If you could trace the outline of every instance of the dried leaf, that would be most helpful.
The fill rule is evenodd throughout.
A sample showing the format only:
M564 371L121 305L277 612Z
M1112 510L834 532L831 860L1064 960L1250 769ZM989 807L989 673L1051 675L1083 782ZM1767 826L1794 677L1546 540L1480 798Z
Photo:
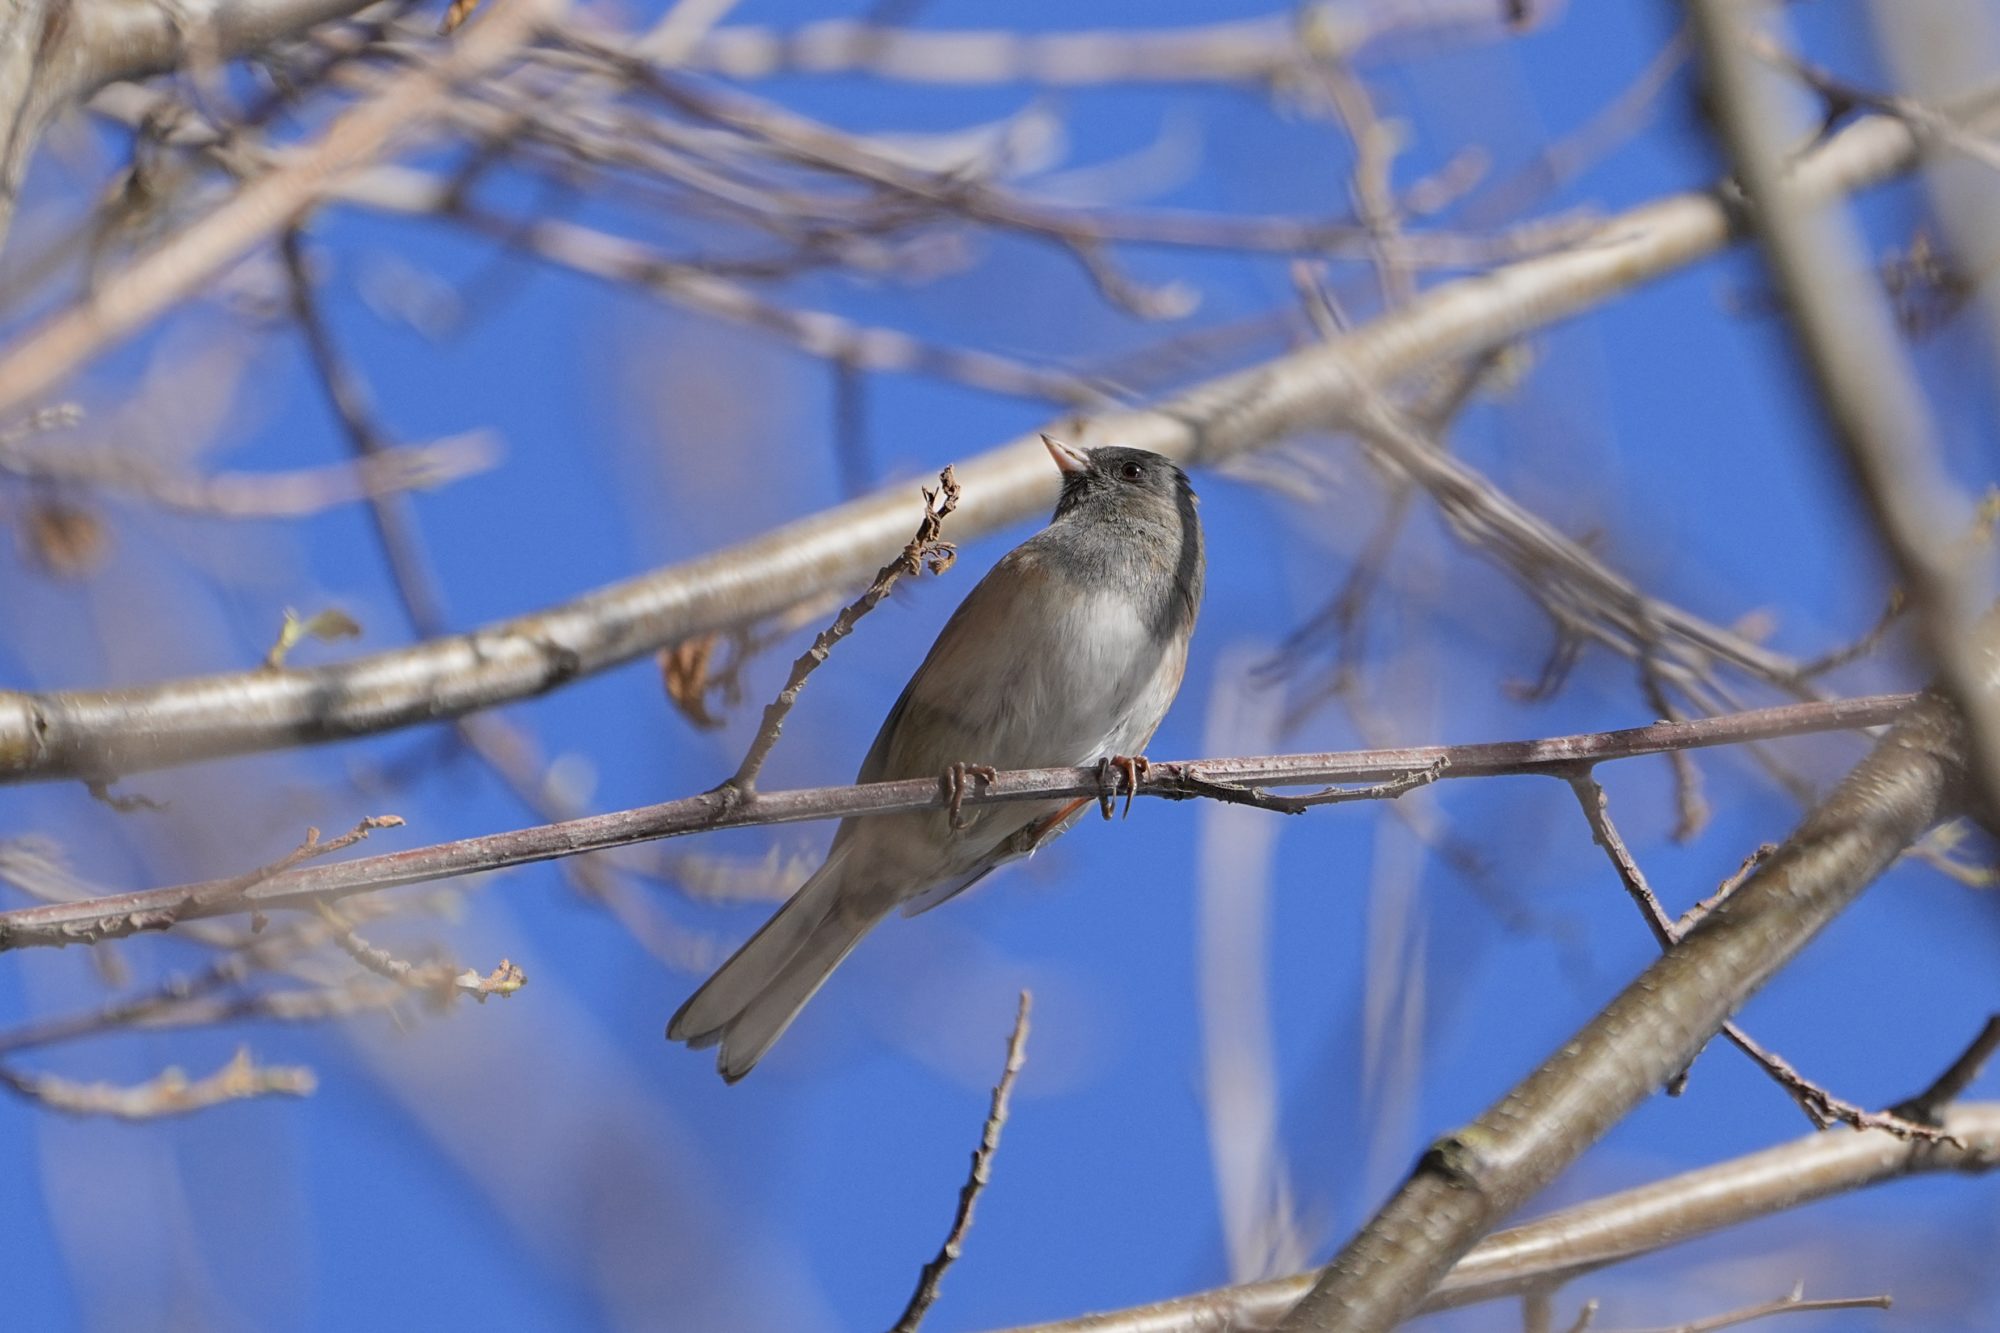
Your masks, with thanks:
M362 633L362 628L354 619L338 609L325 610L302 619L295 610L286 607L279 637L264 659L264 669L273 670L281 669L290 650L307 637L327 642L348 638L358 638Z
M677 709L692 725L701 730L714 730L724 725L724 719L709 711L706 697L718 684L710 675L721 639L718 633L710 633L660 650L658 661L666 694Z
M94 513L78 505L52 498L43 498L31 503L26 512L20 535L26 554L53 577L84 578L101 566L108 547L106 527Z

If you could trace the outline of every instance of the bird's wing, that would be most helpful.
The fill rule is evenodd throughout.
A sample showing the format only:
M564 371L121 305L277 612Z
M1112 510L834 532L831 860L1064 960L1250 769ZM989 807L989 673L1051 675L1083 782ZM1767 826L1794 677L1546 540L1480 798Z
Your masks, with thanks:
M926 912L970 888L1005 862L997 858L968 874L939 882L904 903L899 910L903 917L912 917Z

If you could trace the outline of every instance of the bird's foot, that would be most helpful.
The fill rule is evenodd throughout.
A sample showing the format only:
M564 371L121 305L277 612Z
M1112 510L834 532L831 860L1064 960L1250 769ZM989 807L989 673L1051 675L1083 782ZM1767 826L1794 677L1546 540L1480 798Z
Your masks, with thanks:
M1119 788L1119 777L1123 777L1125 800L1124 814L1129 817L1130 808L1142 777L1150 771L1150 762L1143 756L1121 756L1113 755L1099 761L1098 776L1100 787L1098 798L1101 814L1106 821L1112 819Z
M950 827L955 830L966 828L969 822L963 815L963 801L971 783L974 779L983 784L992 783L998 772L993 766L982 764L970 764L961 762L951 766L940 778L946 802Z

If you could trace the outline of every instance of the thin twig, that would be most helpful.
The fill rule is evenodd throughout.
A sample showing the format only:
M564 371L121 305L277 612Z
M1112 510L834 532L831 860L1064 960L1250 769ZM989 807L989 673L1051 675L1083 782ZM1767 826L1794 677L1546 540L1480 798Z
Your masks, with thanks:
M952 797L934 777L737 796L715 791L647 807L569 820L275 875L268 869L246 877L0 912L0 950L90 942L168 927L184 919L307 906L316 901L564 857L620 845L727 828L946 808ZM1257 785L1391 783L1445 762L1439 780L1568 772L1577 765L1781 736L1877 726L1907 713L1913 696L1890 695L1846 701L1793 705L1720 717L1537 740L1149 764L1135 794L1179 800L1204 795L1186 780L1191 767L1202 781ZM1096 766L1000 772L960 795L961 804L1102 796L1105 781Z
M1776 1315L1866 1309L1889 1309L1893 1302L1887 1294L1844 1298L1804 1298L1802 1283L1785 1296L1675 1325L1644 1329L1619 1330L1615 1333L1715 1333ZM1612 1329L1601 1333L1614 1333Z
M916 1288L890 1333L915 1333L937 1296L944 1273L959 1257L973 1220L975 1204L990 1180L991 1167L1008 1114L1012 1090L1025 1061L1032 996L1025 988L1020 994L1003 1070L995 1086L979 1144L972 1154L971 1171L960 1192L953 1223L937 1255L923 1267Z
M756 778L781 735L784 722L811 674L826 660L833 646L853 631L859 620L873 610L903 576L918 576L926 567L935 575L945 573L956 560L956 547L941 538L942 522L957 506L961 493L952 468L948 466L940 473L938 490L923 489L924 512L914 536L896 558L880 569L867 589L843 609L794 663L785 687L764 712L759 729L738 769L723 786L742 798L754 792Z

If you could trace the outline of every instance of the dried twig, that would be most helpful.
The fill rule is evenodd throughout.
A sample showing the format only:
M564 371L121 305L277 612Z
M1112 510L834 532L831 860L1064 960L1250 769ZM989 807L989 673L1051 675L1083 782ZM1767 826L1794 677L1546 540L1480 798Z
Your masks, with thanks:
M942 522L957 506L961 492L951 466L941 471L938 490L923 489L924 513L916 531L901 553L878 571L868 588L842 611L794 663L785 687L765 710L758 731L738 769L722 787L736 796L746 796L754 791L755 781L782 732L783 724L810 675L826 660L833 646L853 631L859 620L873 610L903 576L917 576L927 567L933 575L945 573L956 560L956 546L941 538Z
M973 1153L970 1173L960 1192L953 1223L937 1255L923 1267L916 1288L890 1333L915 1333L937 1296L944 1273L959 1257L972 1222L977 1199L990 1181L991 1168L1008 1115L1012 1090L1025 1061L1032 995L1025 989L1020 994L1016 1017L1008 1040L1006 1060L994 1089L979 1143Z

